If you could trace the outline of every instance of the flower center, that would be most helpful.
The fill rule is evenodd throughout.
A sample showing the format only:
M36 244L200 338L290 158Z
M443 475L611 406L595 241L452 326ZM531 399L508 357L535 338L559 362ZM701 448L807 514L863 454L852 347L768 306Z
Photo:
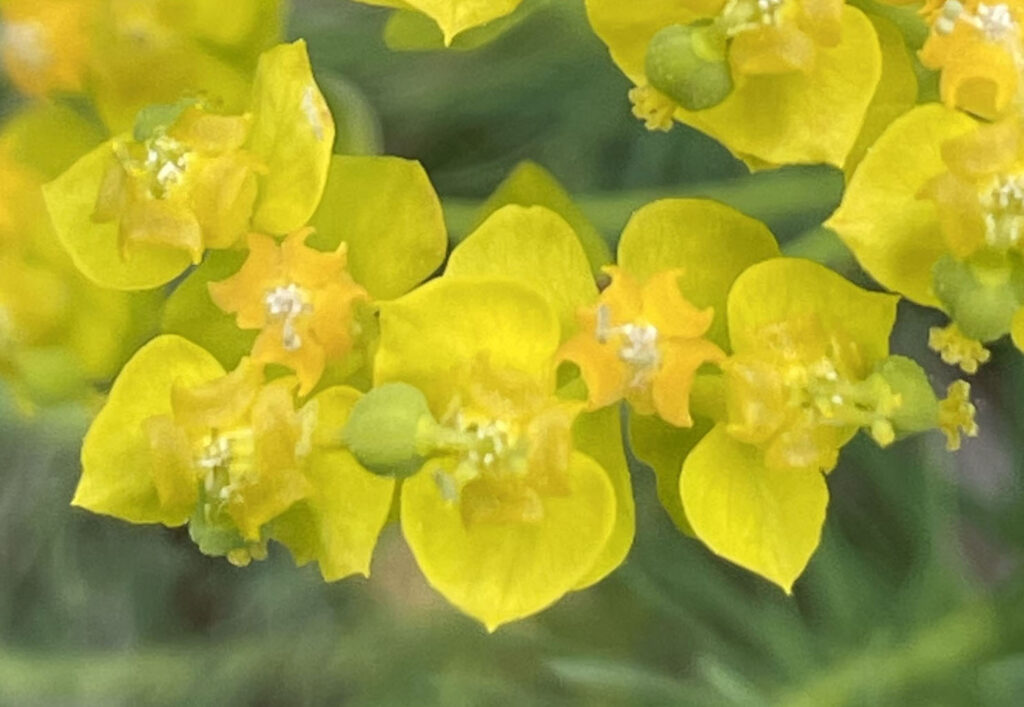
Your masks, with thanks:
M46 28L38 21L28 20L4 23L0 43L16 58L32 71L41 72L50 66L54 59L51 46L47 36Z
M642 388L650 384L651 380L661 363L661 355L658 348L659 334L657 327L647 323L633 322L614 326L611 321L611 311L607 305L601 304L597 309L597 320L595 330L597 341L603 344L617 338L619 343L618 355L621 360L629 366L631 373L629 388Z
M1008 5L1004 4L991 5L979 4L977 10L977 25L989 40L995 42L1001 41L1016 31L1017 27L1012 14Z
M452 471L438 471L435 479L444 498L449 501L454 501L459 497L461 489L468 483L484 475L499 476L523 476L527 470L527 452L525 439L521 436L517 425L505 419L470 419L462 412L458 410L445 424L451 434L444 444L457 454L457 462Z
M733 37L744 32L767 26L777 26L783 21L783 11L786 0L729 0L722 10L721 17L727 36Z
M313 308L306 291L293 282L283 286L279 286L267 292L264 297L264 301L268 318L272 321L282 323L282 346L287 351L296 351L302 346L303 342L295 327L299 318L312 312Z
M206 493L208 507L213 502L226 502L237 489L236 482L240 477L252 469L255 447L252 428L243 427L224 432L214 430L200 440L194 464L202 475L203 487Z
M1024 226L1024 175L999 175L982 192L980 201L985 211L985 238L988 245L995 248L1006 249L1019 244Z
M976 28L989 42L1000 43L1014 38L1018 30L1018 25L1008 5L1004 3L989 5L980 2L975 13L968 12L960 0L946 0L934 22L934 29L938 34L949 35L954 31L957 22L963 22Z
M127 145L115 144L115 152L127 172L145 184L149 197L157 199L167 199L175 188L183 182L192 156L191 152L185 144L161 131L157 134L141 143L141 149L131 150Z
M727 377L727 402L730 433L741 441L764 447L769 464L789 468L816 466L831 468L840 445L841 430L845 428L865 428L882 447L889 444L896 438L892 418L902 404L902 399L879 373L860 379L846 362L859 359L854 349L833 341L815 355L806 355L784 342L807 331L766 332L769 348L765 355L737 355L723 364Z

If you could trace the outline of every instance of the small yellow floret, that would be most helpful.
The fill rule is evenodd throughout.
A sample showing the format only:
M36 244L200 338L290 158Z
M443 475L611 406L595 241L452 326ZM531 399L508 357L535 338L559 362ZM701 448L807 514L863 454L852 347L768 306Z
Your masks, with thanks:
M951 365L958 365L963 372L970 374L976 373L980 365L988 361L991 356L990 351L985 348L981 342L970 338L964 335L955 324L951 324L944 328L936 327L930 328L928 346L934 351L939 354L944 362Z
M970 384L962 380L957 380L950 385L947 390L947 397L939 403L939 425L947 440L947 450L956 452L961 446L961 434L971 437L977 437L979 428L975 420L976 408L970 401Z

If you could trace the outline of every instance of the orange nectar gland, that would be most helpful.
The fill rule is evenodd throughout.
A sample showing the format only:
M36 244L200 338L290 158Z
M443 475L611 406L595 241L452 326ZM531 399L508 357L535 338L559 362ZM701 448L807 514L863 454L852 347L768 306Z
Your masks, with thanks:
M1007 108L1014 96L1019 109L1024 101L1024 49L1021 42L1020 7L1017 2L989 4L980 2L961 2L956 0L942 2L927 2L921 13L932 18L933 34L920 53L925 67L943 70L941 92L945 102L986 118L995 118Z
M429 430L420 443L443 461L433 473L439 492L447 502L458 503L466 524L487 523L538 523L544 519L543 497L564 496L570 492L566 477L572 448L571 427L582 406L546 395L531 378L512 370L495 371L484 361L477 361L466 370L463 384L437 426Z
M642 287L620 269L610 266L604 270L612 276L612 283L602 292L598 305L580 313L580 332L562 347L559 358L576 363L588 388L588 401L592 410L626 399L639 414L657 414L665 421L680 427L693 425L689 407L690 389L698 368L705 363L719 361L725 356L718 347L703 337L711 326L714 312L710 309L700 310L683 297L677 285L681 270L666 271L654 276Z
M817 468L828 470L836 465L839 450L853 430L864 427L881 447L894 442L895 430L891 417L901 408L902 400L879 373L863 376L860 352L856 344L834 335L827 337L815 321L797 323L782 323L766 328L761 335L765 345L762 350L733 356L724 362L729 433L739 441L762 447L767 465L777 468Z
M261 330L253 349L253 357L260 362L281 364L295 370L300 382L300 395L308 394L319 380L327 363L342 359L351 352L361 330L355 316L355 303L368 301L369 294L352 279L347 270L346 244L342 243L334 252L318 251L304 244L313 231L310 227L291 233L280 245L270 236L255 233L249 236L249 255L239 272L226 280L209 284L211 299L224 311L235 315L239 328Z

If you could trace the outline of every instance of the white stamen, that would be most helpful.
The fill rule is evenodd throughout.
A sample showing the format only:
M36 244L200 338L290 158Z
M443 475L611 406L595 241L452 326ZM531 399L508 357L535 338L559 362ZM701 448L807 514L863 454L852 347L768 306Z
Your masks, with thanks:
M307 295L298 285L291 283L285 286L279 286L270 291L265 295L264 300L268 316L272 320L283 321L282 336L282 346L287 351L295 351L301 348L303 341L295 329L296 320L301 316L312 311L312 307L307 300Z
M990 41L997 42L1001 41L1018 28L1008 5L1001 3L996 5L979 4L977 10L978 26Z
M658 348L659 332L655 326L648 324L629 323L612 327L610 310L606 304L600 304L597 309L597 320L595 328L595 337L599 343L606 343L614 336L620 336L624 339L618 353L620 359L633 368L633 377L630 383L631 387L642 387L648 383L652 374L660 364L661 356Z

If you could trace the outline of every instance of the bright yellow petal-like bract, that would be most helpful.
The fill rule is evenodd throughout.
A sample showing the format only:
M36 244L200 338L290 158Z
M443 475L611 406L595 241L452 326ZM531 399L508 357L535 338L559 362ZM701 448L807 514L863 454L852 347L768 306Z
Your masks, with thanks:
M551 173L535 162L525 161L518 164L494 191L481 208L477 227L499 209L510 204L517 204L521 206L542 206L561 216L572 228L582 245L594 274L600 273L602 267L612 263L612 254L603 236L574 202L566 190Z
M623 232L618 248L618 261L621 268L642 281L668 269L679 268L682 272L678 280L681 292L693 304L701 308L711 307L716 315L706 337L723 347L728 346L728 325L725 315L726 297L736 277L751 264L779 255L778 245L770 230L762 223L720 203L702 199L668 199L649 204L634 213Z
M335 135L333 119L313 76L304 40L299 40L291 44L276 47L261 55L254 86L252 108L254 116L249 149L262 162L267 172L260 177L260 195L253 218L254 228L266 233L285 234L305 226L320 202L327 176Z
M399 9L409 9L418 11L428 16L441 28L446 46L450 45L456 36L462 32L510 14L521 4L522 0L356 0L366 4L377 5Z
M353 389L339 386L330 388L318 394L308 404L317 410L317 426L314 432L314 446L307 463L306 474L313 487L310 495L273 522L272 535L289 548L299 565L316 560L325 581L335 581L354 574L369 575L371 558L378 537L388 517L395 485L394 480L372 474L360 466L348 451L336 448L342 429L360 393Z
M127 363L113 386L106 404L97 416L85 438L82 450L82 475L72 503L98 513L108 514L136 523L184 524L193 510L193 504L168 508L161 504L153 474L157 463L144 422L150 418L172 415L172 390L177 386L198 386L223 376L225 371L211 355L191 342L176 336L161 336L146 345Z
M610 536L601 553L584 576L578 580L573 589L580 590L596 584L622 564L632 546L636 528L636 512L630 473L622 442L622 432L619 407L610 406L598 411L583 413L576 420L573 430L575 447L595 460L607 473L615 493L615 522Z
M914 106L917 101L919 88L912 60L903 34L896 25L878 16L869 15L878 37L882 54L882 70L880 79L864 118L864 122L856 142L849 154L844 168L847 178L851 177L856 167L869 149L892 122Z
M113 160L110 143L105 143L83 157L54 181L43 187L49 211L58 235L78 268L91 280L103 286L126 290L151 289L167 282L187 268L190 261L189 254L177 248L141 245L132 250L131 259L126 259L120 245L118 223L111 221L100 223L94 219L99 187Z
M567 338L575 329L577 310L592 303L598 293L585 253L575 233L561 217L545 208L508 205L493 213L477 230L455 248L449 259L445 277L505 277L527 284L546 297L557 313L562 326L563 338Z
M447 232L439 199L422 165L415 161L385 156L334 156L332 160L323 198L310 223L316 232L308 242L321 248L334 249L342 242L347 243L348 267L354 279L376 299L391 299L406 293L433 273L443 261L447 246Z
M857 9L847 6L843 11L842 40L836 47L822 47L811 71L741 77L731 95L718 106L699 112L677 111L677 118L718 140L753 169L789 164L824 163L842 167L860 134L862 123L881 76L882 58L878 40L871 22Z
M560 328L556 316L546 301L532 289L509 280L457 279L442 278L428 283L398 300L381 304L381 344L375 360L374 379L376 384L399 380L412 384L423 391L439 416L450 398L459 366L482 358L491 367L516 370L535 381L553 384L552 357L559 343Z
M715 553L776 583L789 594L798 576L802 573L819 542L828 502L828 492L823 475L818 470L774 470L763 466L758 449L733 440L719 425L701 440L686 459L680 481L680 490L687 517L698 537Z
M478 619L491 631L503 624L541 611L576 586L595 562L612 531L615 514L615 495L607 474L589 457L575 452L568 469L569 494L544 499L544 521L536 523L466 525L457 505L446 503L439 493L430 466L403 484L401 512L403 532L427 580L453 604Z
M938 301L932 289L932 270L937 260L948 251L934 202L921 197L921 192L932 179L948 171L942 155L942 146L947 140L969 133L978 123L963 114L934 103L915 108L891 124L861 162L848 186L841 205L827 223L853 252L863 268L884 286L920 304L938 307Z
M823 266L808 260L792 258L777 258L754 265L738 277L729 295L728 314L733 353L755 352L765 346L764 334L767 328L786 322L806 322L812 320L825 333L840 331L855 344L863 367L867 368L888 356L890 333L895 322L898 296L864 290Z
M797 163L825 163L842 166L853 147L882 72L881 52L875 31L866 16L852 7L843 8L841 40L836 46L820 45L810 70L735 77L733 90L718 106L695 112L679 109L674 117L714 137L754 169ZM656 33L670 25L688 25L701 17L718 11L713 7L702 8L688 0L645 0L635 3L623 3L616 0L587 0L587 8L591 26L608 47L614 61L637 86L646 86L645 60L648 46Z

